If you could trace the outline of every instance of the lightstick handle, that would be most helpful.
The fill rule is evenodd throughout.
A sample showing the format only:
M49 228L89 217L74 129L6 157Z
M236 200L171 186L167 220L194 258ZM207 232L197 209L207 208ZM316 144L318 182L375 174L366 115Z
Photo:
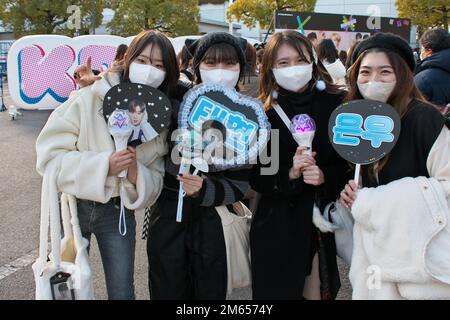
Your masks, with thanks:
M127 175L127 169L123 170L123 171L119 173L118 177L121 178L125 178Z
M127 149L127 145L128 139L121 139L114 137L116 152L119 152ZM122 171L118 174L119 179L120 178L125 178L127 175L127 169L126 169Z
M178 201L177 208L176 222L181 222L182 218L183 199L186 194L184 190L183 189L183 184L184 183L180 182L179 187ZM190 163L182 159L179 170L179 174L183 174L190 171Z
M184 174L189 172L190 170L190 163L183 163L183 160L180 166L179 173ZM186 194L187 193L183 190L182 193L183 198ZM180 188L183 189L183 185L182 181L181 183L180 181Z
M361 165L362 164L356 164L355 171L354 180L357 187L359 188L360 173Z
M294 139L300 147L305 147L308 149L302 152L302 154L311 156L312 154L312 142L314 138L315 132L311 132L300 134L293 134Z
M310 145L309 148L307 150L303 151L303 154L311 156L312 154L312 148Z
M301 147L306 147L307 149L302 152L303 155L307 155L311 156L312 154L312 147L311 145L307 145L298 143L298 146Z

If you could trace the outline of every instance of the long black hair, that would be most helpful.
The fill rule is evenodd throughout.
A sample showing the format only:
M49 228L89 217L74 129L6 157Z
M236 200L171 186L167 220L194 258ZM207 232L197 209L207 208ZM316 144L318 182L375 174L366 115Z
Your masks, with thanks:
M328 64L329 63L333 63L339 58L338 53L336 47L331 39L324 39L322 40L321 40L317 47L317 53L319 60L323 61L326 60Z

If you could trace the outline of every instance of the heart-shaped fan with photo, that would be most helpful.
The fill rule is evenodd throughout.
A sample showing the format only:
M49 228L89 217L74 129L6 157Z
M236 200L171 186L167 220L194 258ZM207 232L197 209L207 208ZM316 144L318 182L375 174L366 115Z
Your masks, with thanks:
M255 163L257 157L264 149L269 139L270 126L262 104L257 100L239 93L233 88L215 84L200 84L187 92L180 107L178 118L178 127L180 131L179 148L184 157L189 157L193 159L201 157L216 171L225 170L229 168L242 166L251 163ZM208 133L216 131L218 135ZM207 153L207 149L215 151ZM211 147L212 142L216 147ZM219 148L222 152L217 152Z
M178 128L177 147L181 154L181 162L179 174L184 174L189 172L191 164L195 168L194 175L200 172L219 171L255 163L258 156L265 148L269 139L270 126L262 104L257 100L239 93L235 89L216 84L200 84L187 92L180 107L178 118ZM181 222L182 218L183 198L185 194L182 181L180 183L176 221Z
M104 97L103 108L103 114L108 124L111 134L120 135L127 135L127 145L137 146L142 143L153 140L156 137L164 130L168 129L170 124L172 108L170 101L166 95L161 91L146 85L131 83L122 83L111 88Z

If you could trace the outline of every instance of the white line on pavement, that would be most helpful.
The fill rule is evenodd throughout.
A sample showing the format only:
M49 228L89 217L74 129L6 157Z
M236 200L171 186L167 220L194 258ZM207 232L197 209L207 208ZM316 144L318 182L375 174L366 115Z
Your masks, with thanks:
M36 249L15 260L0 267L0 281L5 278L26 267L34 262L37 258L39 254L39 249Z

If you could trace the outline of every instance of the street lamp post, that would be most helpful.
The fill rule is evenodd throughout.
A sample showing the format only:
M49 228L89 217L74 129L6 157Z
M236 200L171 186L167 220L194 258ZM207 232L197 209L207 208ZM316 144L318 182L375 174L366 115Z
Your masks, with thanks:
M95 17L96 15L95 8L95 0L92 0L92 23L93 33L95 36L95 19L96 21Z
M2 99L1 101L2 103L0 108L0 112L3 112L7 110L7 109L4 103L4 98L3 81L3 66L1 66L0 71L0 81L1 99Z
M229 33L232 34L233 34L233 20L232 16L230 16L229 27ZM233 4L233 0L229 0L229 3L228 8Z

